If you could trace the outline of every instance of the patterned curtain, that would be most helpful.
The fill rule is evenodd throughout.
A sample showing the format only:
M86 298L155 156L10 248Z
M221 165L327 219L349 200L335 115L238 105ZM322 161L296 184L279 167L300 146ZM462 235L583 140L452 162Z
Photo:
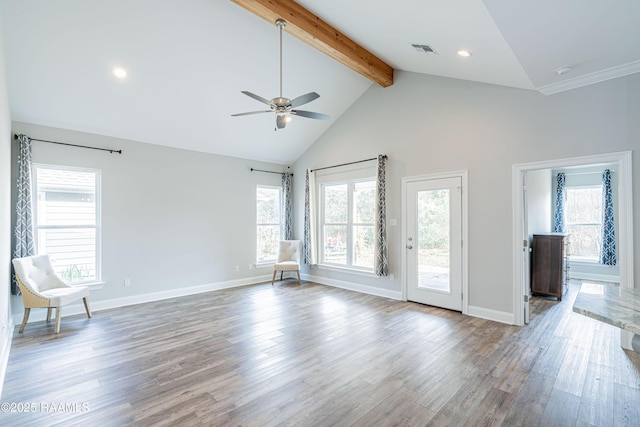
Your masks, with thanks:
M374 266L376 276L388 276L388 256L386 226L386 180L385 176L386 160L386 155L379 155L377 161L376 194L375 237L375 250L376 256Z
M556 198L554 220L554 227L553 231L563 233L565 230L564 207L564 199L565 177L565 173L557 173L557 183Z
M282 240L289 240L293 239L293 220L292 197L292 174L287 172L282 174L282 184L283 196L281 213L282 211L282 231L281 229Z
M608 169L603 172L603 177L602 210L603 208L602 219L602 243L599 263L606 265L616 265L617 261L616 256L615 235L614 224L614 214L612 198L611 177L611 171Z
M22 134L18 136L19 144L17 190L15 232L15 246L13 252L13 257L16 258L35 255L33 233L32 207L31 188L31 167L32 159L30 138ZM13 295L18 295L19 291L18 284L13 273L12 278L11 291Z
M315 218L316 212L315 181L315 173L307 169L305 184L305 204L304 227L304 243L303 241L304 262L308 265L317 265L317 253L316 221Z

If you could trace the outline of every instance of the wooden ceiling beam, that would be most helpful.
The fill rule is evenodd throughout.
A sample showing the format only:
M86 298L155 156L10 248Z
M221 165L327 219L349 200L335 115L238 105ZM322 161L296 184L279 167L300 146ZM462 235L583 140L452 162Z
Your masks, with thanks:
M284 19L287 23L285 31L338 61L383 87L387 87L393 85L393 68L342 33L309 11L292 0L230 0L242 7L275 25L276 19Z

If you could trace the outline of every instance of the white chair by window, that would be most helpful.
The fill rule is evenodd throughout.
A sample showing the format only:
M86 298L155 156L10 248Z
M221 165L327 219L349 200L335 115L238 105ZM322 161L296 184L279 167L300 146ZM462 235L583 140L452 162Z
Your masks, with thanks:
M279 242L279 250L276 264L274 266L274 271L272 281L272 285L274 284L276 273L280 270L280 280L283 280L283 275L284 271L297 271L298 283L300 286L300 261L302 249L302 244L300 240L284 240Z
M48 255L40 255L13 259L12 261L21 293L24 306L24 318L18 333L22 333L28 320L31 308L47 308L47 324L51 319L51 308L56 308L55 334L59 333L61 316L61 306L65 305L82 298L88 318L92 317L88 301L89 289L85 286L71 286L67 284L54 272Z

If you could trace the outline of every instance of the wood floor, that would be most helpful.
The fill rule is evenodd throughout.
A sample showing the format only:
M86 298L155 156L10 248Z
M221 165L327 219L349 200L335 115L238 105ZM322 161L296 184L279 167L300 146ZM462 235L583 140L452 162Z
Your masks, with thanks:
M531 324L520 328L413 303L401 302L309 283L289 281L282 284L262 284L94 313L92 320L82 315L63 318L60 335L53 335L53 324L38 322L28 324L23 335L15 333L1 402L31 406L35 413L0 413L1 426L87 426L162 425L172 426L225 425L260 426L283 425L299 426L542 425L640 426L640 355L620 349L618 329L572 312L571 308L579 285L573 283L563 302L534 297Z

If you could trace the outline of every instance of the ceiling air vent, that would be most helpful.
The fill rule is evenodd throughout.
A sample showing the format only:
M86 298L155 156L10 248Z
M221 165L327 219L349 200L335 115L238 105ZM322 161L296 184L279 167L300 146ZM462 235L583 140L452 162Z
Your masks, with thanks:
M428 55L438 55L438 54L432 47L428 45L418 44L412 44L412 47L417 51L421 53L424 53Z

